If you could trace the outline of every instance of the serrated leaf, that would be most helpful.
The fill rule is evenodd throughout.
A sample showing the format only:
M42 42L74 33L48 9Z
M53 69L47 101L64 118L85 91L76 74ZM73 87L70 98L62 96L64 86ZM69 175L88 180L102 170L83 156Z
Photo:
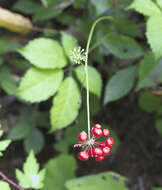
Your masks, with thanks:
M32 149L36 155L37 154L41 151L44 146L44 137L40 130L36 129L38 128L33 128L25 139L24 142L24 147L26 152L29 153Z
M144 110L148 112L153 112L158 114L162 114L162 99L151 94L152 93L145 92L140 95L139 100L138 102L140 107Z
M137 68L134 66L130 66L130 67L123 69L120 70L107 82L105 92L104 98L104 102L105 104L109 102L114 101L121 98L127 94L131 89L132 88L135 81L135 80L137 73Z
M106 49L115 56L121 59L133 59L141 56L142 54L143 56L143 51L140 45L132 38L122 35L113 34L109 34L107 38L104 40L103 44Z
M100 73L96 70L97 69L91 66L88 66L88 74L89 84L89 88L90 92L98 96L99 97L101 97L102 85L102 79ZM75 70L76 75L78 79L82 86L82 83L85 88L86 86L86 82L85 67L83 66L78 66Z
M54 159L49 160L45 166L46 171L46 175L44 183L44 186L42 190L54 190L57 186L57 189L62 190L66 190L65 185L64 186L65 182L66 181L75 177L75 173L74 173L76 169L76 164L75 160L73 156L65 155L61 154L63 155L61 155Z
M162 136L162 119L156 119L155 127L158 133Z
M161 59L158 63L156 59L155 61L153 54L146 54L143 60L141 61L139 71L139 79L136 90L138 90L145 87L153 87L162 82L162 74L161 76L162 70L162 61Z
M60 33L62 34L62 43L66 56L69 58L71 51L73 51L75 47L76 49L78 46L78 42L76 38L64 32ZM74 64L72 61L71 64Z
M80 105L78 102L80 98L80 92L77 85L76 81L71 77L67 77L63 82L60 87L58 93L54 98L53 101L53 105L50 111L51 128L51 132L65 127L73 122L76 118L78 114L78 111L80 107Z
M36 66L45 69L49 69L62 68L67 65L67 61L64 55L63 49L62 48L58 42L54 40L46 38L38 38L31 41L23 48L19 50L19 53L27 59L32 64Z
M19 182L19 185L24 188L28 188L39 189L43 187L43 182L45 175L45 169L39 172L39 164L38 164L33 152L32 150L27 158L26 162L24 164L23 168L23 172L19 171L21 170L16 169L16 176Z
M44 70L32 67L32 68L29 69L22 79L20 85L17 90L17 95L21 98L27 101L32 102L38 102L46 100L51 96L55 94L58 89L63 78L63 71L59 69L51 70Z
M121 176L120 175L113 172L104 172L99 174L86 176L70 180L69 179L66 183L66 188L67 186L68 190L100 190L98 189L107 190L109 189L114 190L127 190L126 184L127 180L125 177Z
M147 24L147 30L146 35L148 42L150 45L152 50L155 55L155 56L157 59L161 57L162 55L162 38L161 34L162 26L162 15L158 16L153 16L148 19Z
M130 9L134 9L138 12L147 16L161 15L161 11L157 6L152 0L134 0L134 2L127 8Z
M9 184L3 181L0 181L0 189L3 190L11 190Z

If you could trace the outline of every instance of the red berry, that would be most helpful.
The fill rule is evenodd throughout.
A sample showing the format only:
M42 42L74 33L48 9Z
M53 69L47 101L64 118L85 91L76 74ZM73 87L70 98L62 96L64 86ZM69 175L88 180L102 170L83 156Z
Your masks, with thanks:
M79 141L83 142L87 140L87 133L84 131L83 131L79 133L78 136Z
M84 152L79 152L78 157L79 159L83 161L87 161L89 158L89 156L86 152L82 151Z
M109 130L107 129L103 129L103 131L102 132L104 137L108 137L109 135Z
M103 159L104 161L104 156L97 156L96 159L96 161L101 162Z
M95 124L94 127L98 129L101 129L103 127L99 124Z
M105 147L105 143L103 142L99 142L99 143L98 147L102 148Z
M105 147L101 150L103 151L103 155L106 156L110 154L111 152L109 147Z
M95 127L93 127L92 130L93 135L97 137L103 136L102 135L102 130Z
M89 156L93 157L93 148L89 148L87 153L88 153Z
M93 155L98 156L102 156L103 154L103 152L101 148L97 148L93 149Z
M110 137L111 138L107 138L105 142L105 145L110 148L112 148L114 144L114 139Z

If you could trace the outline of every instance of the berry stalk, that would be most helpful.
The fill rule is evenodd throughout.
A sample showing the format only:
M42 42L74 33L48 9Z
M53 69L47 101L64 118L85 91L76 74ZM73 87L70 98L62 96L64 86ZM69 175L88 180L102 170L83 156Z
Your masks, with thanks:
M113 18L109 16L104 16L99 18L93 23L93 24L90 31L86 47L86 53L85 66L86 82L87 98L87 112L88 128L88 136L89 140L91 139L90 132L91 131L90 124L90 113L89 98L89 89L88 74L88 56L90 44L93 34L95 28L98 22L99 23L101 21L106 20L110 20Z

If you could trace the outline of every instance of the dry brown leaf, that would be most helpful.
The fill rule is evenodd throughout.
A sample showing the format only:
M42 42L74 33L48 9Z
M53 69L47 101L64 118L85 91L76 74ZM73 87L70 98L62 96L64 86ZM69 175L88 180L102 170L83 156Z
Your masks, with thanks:
M29 33L33 28L33 26L30 20L16 13L14 13L8 10L1 7L0 8L0 27L3 27L9 30L20 33L25 34Z

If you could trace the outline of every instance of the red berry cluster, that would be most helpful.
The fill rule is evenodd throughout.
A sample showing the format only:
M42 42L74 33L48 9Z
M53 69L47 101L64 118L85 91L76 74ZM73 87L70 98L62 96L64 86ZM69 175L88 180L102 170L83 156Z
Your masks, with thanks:
M95 157L96 161L101 162L103 159L104 161L105 156L109 155L111 152L111 148L113 147L114 143L114 139L111 137L108 138L104 141L106 142L99 142L95 141L99 138L98 137L104 136L102 137L108 137L109 135L109 130L107 129L103 129L102 131L102 126L99 124L95 124L93 128L92 127L92 132L93 136L88 140L87 139L87 133L84 131L80 132L78 135L78 140L83 143L79 144L75 144L74 147L82 147L82 146L86 149L83 151L79 152L78 156L80 160L85 161L89 160L89 157Z

